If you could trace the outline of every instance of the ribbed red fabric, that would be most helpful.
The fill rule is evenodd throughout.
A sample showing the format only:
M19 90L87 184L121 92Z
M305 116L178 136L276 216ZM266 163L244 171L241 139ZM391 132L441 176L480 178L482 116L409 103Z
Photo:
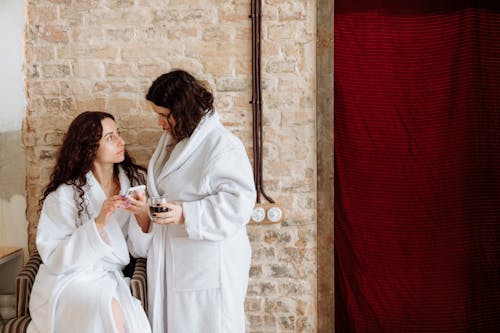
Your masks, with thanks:
M334 31L335 103L335 198L336 332L419 332L500 332L500 18L499 3L470 1L362 1L336 0L335 5Z

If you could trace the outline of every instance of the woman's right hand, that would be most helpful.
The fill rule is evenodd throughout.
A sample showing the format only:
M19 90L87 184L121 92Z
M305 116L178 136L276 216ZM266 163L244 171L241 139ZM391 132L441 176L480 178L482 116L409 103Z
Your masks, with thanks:
M149 211L149 207L147 199L145 192L140 191L136 193L134 198L130 197L126 197L125 209L134 214L139 225L144 233L148 233L150 225L150 221L148 213Z
M99 230L102 230L108 222L110 216L118 209L124 206L122 197L120 195L116 195L105 199L102 205L99 215L96 217L95 222Z

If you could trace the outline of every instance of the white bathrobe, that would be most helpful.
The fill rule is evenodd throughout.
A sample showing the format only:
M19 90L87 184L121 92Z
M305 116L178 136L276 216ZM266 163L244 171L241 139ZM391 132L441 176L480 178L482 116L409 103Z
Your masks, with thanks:
M215 112L212 116L205 116L190 137L179 142L168 158L166 148L172 141L172 136L165 131L148 166L148 190L150 195L166 195L169 201L183 202L185 225L166 225L152 224L153 242L148 254L148 293L149 315L153 333L236 333L245 332L244 302L247 290L251 253L246 227L255 203L256 195L252 170L243 144L220 123L218 116Z
M36 244L43 262L39 269L31 294L30 309L32 320L28 328L28 333L106 333L117 332L113 318L111 304L114 297L120 304L128 333L146 333L151 332L147 317L138 300L132 296L128 284L121 271L129 262L129 252L136 257L145 257L152 238L151 234L143 233L133 214L121 209L113 213L103 232L98 231L94 219L99 213L106 196L91 171L87 176L88 184L85 188L85 198L91 218L82 212L83 224L77 219L78 204L75 200L79 196L74 187L69 185L62 185L45 199L38 226ZM119 176L122 191L131 185L121 169Z

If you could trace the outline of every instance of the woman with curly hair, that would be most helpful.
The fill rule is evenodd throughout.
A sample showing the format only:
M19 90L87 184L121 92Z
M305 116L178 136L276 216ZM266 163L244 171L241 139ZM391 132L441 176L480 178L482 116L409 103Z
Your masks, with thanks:
M104 112L84 112L73 120L66 134L48 185L44 189L42 197L43 205L37 230L36 245L43 262L39 269L32 291L29 306L32 320L28 328L29 333L51 333L55 332L94 333L120 332L137 333L151 332L148 320L138 300L133 298L121 271L130 261L129 253L136 257L145 257L151 240L149 229L149 219L141 217L140 213L146 206L145 193L137 193L133 198L119 195L131 186L145 183L144 168L136 165L125 150L125 145L112 115Z
M152 225L153 240L148 255L148 301L150 321L154 333L240 333L245 332L244 302L247 290L251 253L246 227L255 203L256 195L252 171L245 148L240 140L223 126L213 106L213 95L202 83L185 71L175 70L160 76L152 83L146 97L158 118L158 124L165 131L148 165L148 193L155 196L164 194L169 202L164 205L170 210L164 213L156 213Z

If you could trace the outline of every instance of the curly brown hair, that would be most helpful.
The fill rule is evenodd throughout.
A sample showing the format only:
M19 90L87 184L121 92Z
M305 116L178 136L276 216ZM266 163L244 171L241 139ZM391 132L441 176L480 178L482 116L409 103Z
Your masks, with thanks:
M80 114L72 121L64 138L63 143L58 153L55 167L50 177L50 181L44 189L40 200L40 204L46 199L48 195L56 190L60 185L65 184L74 186L78 193L79 197L78 204L79 207L78 214L79 219L84 211L90 217L84 198L84 191L83 187L87 184L87 180L86 176L89 171L96 156L103 130L101 121L106 118L116 119L110 114L105 112L91 111L87 111ZM144 174L146 170L143 166L137 165L125 149L125 157L123 161L114 165L114 177L118 178L118 166L122 168L129 179L132 185L145 184L145 179Z
M174 118L176 123L172 130L172 136L178 141L190 136L193 132L203 117L207 114L212 114L214 111L213 103L214 99L212 94L205 85L205 84L197 80L189 73L183 70L175 70L170 72L163 74L154 80L146 95L146 99L158 106L168 108L171 112L167 120L170 124L169 120L170 116Z

